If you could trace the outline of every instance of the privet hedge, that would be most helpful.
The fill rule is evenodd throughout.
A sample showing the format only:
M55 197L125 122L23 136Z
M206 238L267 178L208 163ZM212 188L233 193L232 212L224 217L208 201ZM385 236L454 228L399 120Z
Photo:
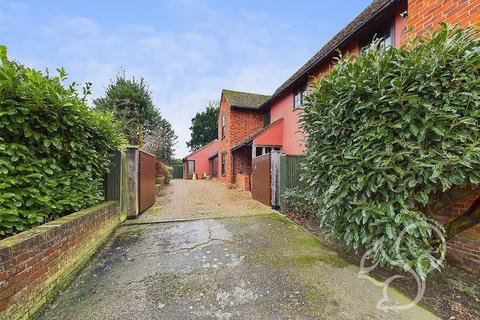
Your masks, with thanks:
M372 250L371 259L381 263L390 263L386 257L398 257L395 249L396 241L403 230L412 225L418 225L408 230L399 246L406 263L405 269L412 267L423 277L432 260L422 255L438 250L438 237L425 225L431 218L424 209L435 193L445 191L453 187L480 183L480 80L479 76L480 48L477 31L460 29L452 30L444 25L440 31L415 40L400 48L393 48L383 51L375 44L360 56L352 56L340 59L331 72L313 86L313 92L308 96L302 118L302 126L308 137L304 179L308 188L316 197L316 212L324 229L334 234L354 249L373 249L380 244L375 242L385 235L384 252Z
M0 238L22 231L32 226L94 204L102 200L102 178L108 168L110 155L123 141L110 114L93 112L87 108L84 98L77 93L75 86L65 87L61 84L67 77L61 68L58 76L52 76L23 66L6 58L6 47L0 47L0 191Z

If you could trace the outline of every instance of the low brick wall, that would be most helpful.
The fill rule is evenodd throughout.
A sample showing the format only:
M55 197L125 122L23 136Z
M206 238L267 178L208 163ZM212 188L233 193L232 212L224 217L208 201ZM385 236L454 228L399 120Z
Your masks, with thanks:
M476 274L480 275L480 234L472 232L464 232L450 239L447 244L447 252L446 257L449 262L453 264L461 267L466 270Z
M447 243L447 248L446 257L447 261L466 270L476 274L480 274L480 224L479 224L464 231L451 239ZM473 193L445 209L443 209L436 213L438 220L447 223L459 216L463 214L480 195L480 188L477 186L470 186Z
M0 241L0 319L24 319L33 315L57 292L67 285L114 229L118 226L121 221L120 209L118 201L110 201L66 216Z
M244 191L251 191L250 175L248 174L237 174L236 177L236 183L239 188Z

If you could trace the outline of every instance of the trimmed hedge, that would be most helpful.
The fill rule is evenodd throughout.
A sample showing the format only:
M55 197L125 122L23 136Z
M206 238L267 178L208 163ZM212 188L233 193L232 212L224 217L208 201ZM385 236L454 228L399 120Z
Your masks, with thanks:
M0 47L0 207L0 239L51 219L74 212L102 201L102 179L108 168L111 153L123 143L123 139L111 114L95 112L87 108L85 98L81 97L75 88L75 83L68 87L63 86L67 74L62 69L58 69L59 76L52 76L47 72L43 73L8 60L5 47Z
M437 194L453 187L480 183L480 42L476 31L465 29L451 30L444 24L440 31L415 40L403 47L382 50L377 43L360 56L352 56L340 59L330 73L313 86L313 93L308 96L302 117L302 126L308 137L305 163L307 174L303 177L309 189L317 198L315 211L324 229L334 234L352 248L369 250L372 261L403 267L406 271L413 267L422 278L443 249L428 223L433 223L427 209ZM386 257L404 259L397 264Z

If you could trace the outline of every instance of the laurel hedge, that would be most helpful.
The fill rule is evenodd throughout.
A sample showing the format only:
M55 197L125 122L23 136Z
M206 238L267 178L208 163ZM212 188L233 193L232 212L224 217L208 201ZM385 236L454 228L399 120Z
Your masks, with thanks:
M5 47L0 47L0 231L0 239L49 220L95 204L103 200L102 191L102 179L109 165L110 154L124 142L115 122L110 114L94 112L87 108L85 99L76 90L75 84L67 87L63 85L66 75L63 69L58 69L58 76L52 76L47 72L40 72L8 60Z
M480 43L477 29L452 29L443 24L439 31L417 38L400 48L382 49L376 42L362 55L341 58L327 75L313 85L311 94L307 97L300 124L308 137L303 179L308 187L306 192L315 194L315 210L323 229L335 235L352 248L367 250L373 261L414 270L424 278L441 248L438 237L427 224L433 219L423 210L439 191L446 191L453 187L480 183Z

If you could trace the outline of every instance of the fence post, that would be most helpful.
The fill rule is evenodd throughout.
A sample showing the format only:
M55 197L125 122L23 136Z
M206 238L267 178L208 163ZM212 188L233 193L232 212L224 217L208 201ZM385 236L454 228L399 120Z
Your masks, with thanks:
M271 204L272 208L278 209L280 205L280 179L281 181L280 174L280 152L278 151L272 151L271 154Z
M128 202L126 205L126 213L128 219L133 219L137 218L139 213L138 196L138 172L139 154L138 147L130 146L132 147L127 147L127 175L128 197Z
M280 157L280 198L284 192L285 192L287 183L287 162L288 156L284 154L283 153Z
M121 171L120 190L120 206L121 220L122 222L126 220L128 215L129 201L129 196L128 173L128 158L126 150L121 150L121 162L120 167Z

